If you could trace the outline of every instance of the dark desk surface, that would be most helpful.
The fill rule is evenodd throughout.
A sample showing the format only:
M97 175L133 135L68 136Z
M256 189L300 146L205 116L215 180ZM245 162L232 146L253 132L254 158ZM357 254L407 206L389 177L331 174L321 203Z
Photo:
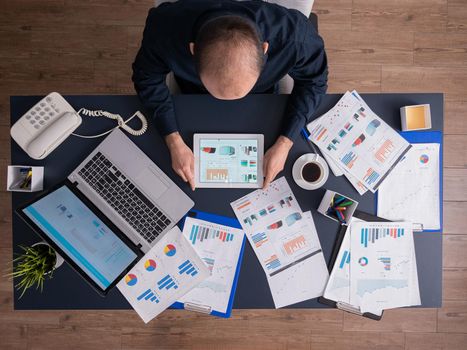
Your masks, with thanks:
M251 95L239 101L220 101L206 95L181 95L175 97L175 109L183 137L191 147L194 132L216 133L263 133L265 137L265 147L271 146L279 133L281 120L287 99L287 95ZM46 281L43 294L31 289L18 301L19 294L15 292L15 309L125 309L131 307L115 287L105 299L99 296L65 263L56 271L52 280ZM326 188L334 190L359 200L359 210L375 213L375 195L368 193L361 197L343 176L337 178L331 174L324 187L315 191L305 191L297 186L291 176L292 165L299 156L310 151L307 144L301 139L295 142L283 172L299 202L303 211L312 210L325 257L329 261L333 243L338 231L338 224L317 213L316 210ZM149 131L142 137L131 137L134 142L194 200L196 209L227 216L235 217L229 203L251 191L247 189L199 189L193 192L172 172L168 150L154 128L150 126ZM45 179L44 188L48 188L66 177L91 151L102 139L85 140L71 136L43 161L33 161L12 141L12 164L23 165L45 165ZM423 307L440 307L442 296L442 238L440 233L415 233L415 241L421 296ZM363 98L374 111L396 129L400 129L399 107L407 105L431 103L433 130L443 130L443 94L362 94ZM244 256L235 299L234 308L274 308L272 299L264 273L251 248L247 243ZM125 118L142 108L136 96L66 96L67 100L76 108L101 109L120 114ZM16 252L19 244L31 244L38 241L38 237L15 215L13 215L13 242ZM101 118L85 118L77 132L85 134L96 134L114 125L112 121ZM15 121L41 98L39 97L11 97L11 120ZM327 95L316 115L321 115L335 104L342 95ZM35 194L13 193L13 209ZM313 299L291 306L293 308L310 308L325 307Z

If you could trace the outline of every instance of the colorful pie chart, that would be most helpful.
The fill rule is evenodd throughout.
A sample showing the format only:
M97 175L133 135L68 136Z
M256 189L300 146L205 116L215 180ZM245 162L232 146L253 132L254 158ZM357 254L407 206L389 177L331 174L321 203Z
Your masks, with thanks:
M168 256L170 257L175 255L176 253L176 249L174 245L170 244L168 244L164 249L164 253Z
M136 275L132 274L128 274L125 278L125 282L128 286L132 286L136 285L137 281L137 279Z
M157 265L155 261L153 259L149 259L145 262L144 266L146 270L150 272L155 270Z
M365 257L361 257L358 261L358 263L362 266L366 266L368 263L368 259Z
M424 154L423 153L420 157L420 161L423 165L424 164L428 163L429 159L428 155Z

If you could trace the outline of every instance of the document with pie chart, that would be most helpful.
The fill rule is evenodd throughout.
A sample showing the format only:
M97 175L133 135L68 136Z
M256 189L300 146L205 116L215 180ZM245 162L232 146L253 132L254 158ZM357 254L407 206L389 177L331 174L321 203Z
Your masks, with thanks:
M396 221L411 221L414 223L423 225L423 230L438 230L441 228L440 197L440 144L436 143L426 143L422 144L413 144L411 149L389 175L379 188L378 197L377 215L383 218Z
M183 236L179 228L175 226L146 254L116 286L146 324L166 309L177 300L210 276L210 271L197 254L191 245Z

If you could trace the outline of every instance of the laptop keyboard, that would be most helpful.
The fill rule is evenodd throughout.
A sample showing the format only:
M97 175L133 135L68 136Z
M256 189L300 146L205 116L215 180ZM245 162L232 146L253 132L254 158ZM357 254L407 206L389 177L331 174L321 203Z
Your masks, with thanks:
M144 194L140 192L130 180L124 175L99 151L78 173L97 193L135 229L147 242L151 243L172 223Z

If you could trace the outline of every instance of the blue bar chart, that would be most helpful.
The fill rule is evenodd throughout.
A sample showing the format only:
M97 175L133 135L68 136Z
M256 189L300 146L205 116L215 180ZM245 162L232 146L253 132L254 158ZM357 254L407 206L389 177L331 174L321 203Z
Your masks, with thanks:
M194 246L198 242L202 242L206 240L213 239L217 239L223 242L228 242L233 241L234 235L225 231L218 230L204 226L200 225L193 225L190 234L190 240Z
M261 247L262 245L268 241L268 240L267 236L265 232L258 232L260 233L256 233L250 237L257 248Z
M136 300L140 301L144 299L144 300L149 301L155 303L159 303L160 300L156 293L150 289L148 289L136 298L138 299Z
M192 264L190 260L187 260L182 263L182 264L178 266L179 273L180 275L185 274L189 275L194 276L198 273L198 269Z
M344 252L341 260L339 266L340 269L343 269L345 265L350 263L350 252L346 250Z
M396 239L400 237L404 236L404 228L361 228L361 243L364 247L368 247L368 243L375 243L376 240L384 238L392 238Z
M167 275L157 282L158 289L161 290L165 288L166 290L170 290L171 288L178 289L178 286L176 282L172 277L170 274Z

